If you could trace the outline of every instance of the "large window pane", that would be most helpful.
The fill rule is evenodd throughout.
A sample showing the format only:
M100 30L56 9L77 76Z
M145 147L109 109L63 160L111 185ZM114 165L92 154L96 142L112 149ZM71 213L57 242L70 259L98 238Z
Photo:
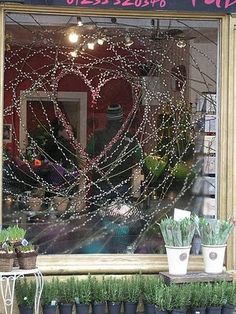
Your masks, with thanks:
M41 253L164 253L164 247L158 224L161 218L173 213L174 207L212 218L217 217L216 196L217 124L217 55L218 21L146 19L136 19L72 16L57 16L7 13L6 18L4 109L4 131L3 222L4 226L16 223L26 228L30 239L39 245Z

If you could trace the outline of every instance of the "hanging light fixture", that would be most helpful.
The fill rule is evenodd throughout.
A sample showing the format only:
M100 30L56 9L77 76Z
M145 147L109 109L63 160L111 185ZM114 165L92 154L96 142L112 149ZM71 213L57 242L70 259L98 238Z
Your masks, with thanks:
M179 39L176 45L177 45L178 48L185 48L187 44L185 40L181 39Z
M95 42L94 42L91 41L87 43L87 46L89 50L94 50L95 46Z
M130 36L126 36L125 39L125 43L123 44L127 47L131 47L129 46L133 45L134 41L131 40Z
M82 26L83 26L82 18L81 17L77 17L77 26L81 27Z
M97 43L100 45L103 45L106 40L106 38L104 37L100 37L97 39Z
M69 33L68 38L71 43L77 43L79 38L79 35L74 29Z
M78 55L78 50L77 49L70 52L71 57L76 58Z
M79 38L79 32L78 28L84 25L83 24L81 17L77 17L77 25L71 28L69 33L68 36L69 41L74 44L78 42Z

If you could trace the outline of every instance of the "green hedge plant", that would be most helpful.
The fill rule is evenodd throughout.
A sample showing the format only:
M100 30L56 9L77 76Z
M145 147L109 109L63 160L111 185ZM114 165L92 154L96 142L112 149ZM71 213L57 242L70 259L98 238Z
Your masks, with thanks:
M158 288L163 285L163 280L160 278L155 276L151 276L149 277L142 277L142 294L144 303L150 304L154 304L154 300L157 288Z
M132 276L127 278L126 276L124 279L124 300L125 302L138 303L140 299L142 290L142 279L141 275L134 275Z
M78 304L90 304L92 301L92 292L90 276L88 279L78 280L77 278L75 285L75 302Z
M122 278L115 278L111 277L107 279L106 278L105 282L107 293L107 301L111 302L116 303L122 302L124 299L124 279Z
M92 298L92 302L95 303L103 303L107 301L107 292L105 280L104 276L101 280L100 280L94 277L91 277L91 282Z
M58 290L59 284L59 280L55 278L54 278L50 281L46 281L44 284L42 293L41 298L41 302L43 306L56 305L58 302L59 294Z
M63 281L57 281L57 288L56 288L58 292L58 302L61 304L73 304L75 299L76 291L75 285L76 286L75 280L73 277Z
M224 286L223 282L216 282L214 283L209 283L206 285L207 301L207 307L220 307L224 305Z
M16 281L15 291L16 293L16 299L19 306L24 306L28 307L33 308L35 300L35 296L36 286L34 281L32 281L26 280L25 277L22 281L22 279Z
M191 293L191 308L206 308L206 307L208 303L208 292L207 290L208 286L204 283L192 283L188 285Z
M191 303L191 291L188 284L176 285L178 284L173 284L170 286L170 290L172 297L172 306L174 309L183 310L187 310L189 307Z

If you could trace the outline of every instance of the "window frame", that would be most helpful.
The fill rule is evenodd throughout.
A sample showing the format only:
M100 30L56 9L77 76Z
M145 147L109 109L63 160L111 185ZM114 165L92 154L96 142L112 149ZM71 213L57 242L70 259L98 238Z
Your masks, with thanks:
M236 166L233 162L236 158L236 114L234 107L236 95L236 16L232 15L204 13L163 11L163 12L113 10L109 9L87 9L74 7L72 8L63 7L8 4L0 3L0 90L3 91L4 85L4 46L5 24L4 17L7 12L24 13L68 15L101 16L129 17L142 18L164 18L168 19L172 18L191 19L219 20L220 24L219 54L219 76L222 79L218 82L219 94L219 99L221 106L219 113L219 126L218 181L218 196L217 198L220 218L236 217L236 193L234 193L234 188L236 191ZM117 273L133 273L141 271L144 273L157 273L161 271L166 271L168 268L166 255L156 254L73 254L63 255L43 255L38 257L38 267L46 274ZM228 242L226 265L228 269L236 269L236 229ZM203 260L201 256L191 256L189 263L189 271L203 270ZM4 97L3 92L0 92L0 148L2 151L3 143L2 137L3 121L3 109ZM2 199L2 158L0 164L0 196ZM2 201L0 207L0 224L2 221Z

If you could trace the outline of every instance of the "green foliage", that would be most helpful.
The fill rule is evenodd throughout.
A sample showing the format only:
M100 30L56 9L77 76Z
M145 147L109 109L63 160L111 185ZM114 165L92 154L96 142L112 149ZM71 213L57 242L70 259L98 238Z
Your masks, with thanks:
M168 310L172 310L172 301L173 295L172 297L171 291L168 286L167 286L163 284L161 285L156 285L154 290L153 301L152 303L160 310L163 311Z
M163 285L163 280L160 278L155 276L152 276L148 277L142 277L142 292L143 298L145 302L150 304L154 304L154 298L157 288L158 288Z
M5 243L8 239L8 233L6 229L2 229L0 232L0 243Z
M193 218L185 218L179 221L176 221L172 218L166 218L162 220L161 219L160 226L161 232L164 239L165 245L170 246L178 247L182 247L191 245L195 230L195 222Z
M11 254L15 253L15 250L13 246L5 242L4 245L3 244L0 248L1 255L2 254L6 253Z
M211 284L207 284L206 292L208 296L208 304L206 305L215 307L222 306L225 302L224 290L224 283L222 282L218 282Z
M160 303L160 308L161 308L168 311L169 312L171 312L174 308L173 298L174 300L176 297L176 295L173 295L172 291L172 287L168 286L165 286L164 289L162 304L162 306Z
M53 278L52 281L46 281L44 284L41 299L43 305L51 305L52 301L58 302L58 290L59 282L57 277L57 279Z
M35 282L33 281L28 281L25 279L23 280L18 280L17 279L15 288L16 294L16 299L18 304L32 307L34 306L35 294L36 289Z
M161 157L157 155L153 155L151 154L147 156L146 156L144 160L144 163L149 171L156 177L157 177L161 176L165 169L167 165L168 161L168 160L167 156Z
M124 280L124 301L131 302L136 303L134 302L138 302L141 296L142 290L142 279L141 275L135 275L129 278L125 277Z
M229 236L233 229L234 225L232 221L217 220L213 220L209 221L207 219L203 218L198 219L197 217L194 219L198 220L198 231L201 237L202 244L209 245L222 245L226 244L227 241Z
M177 285L173 284L170 287L170 293L172 297L171 298L172 302L171 306L172 306L176 309L188 309L191 303L191 291L188 284Z
M78 303L83 304L87 304L91 303L92 299L92 290L90 276L88 279L80 280L77 279L76 281L75 288L75 302Z
M107 292L106 285L104 277L103 276L102 280L98 280L97 278L93 277L91 277L91 281L92 295L92 302L99 303L106 302L107 300Z
M29 245L21 246L17 247L17 250L21 252L31 252L35 251L35 246L31 244L27 244Z
M25 238L26 233L26 229L25 231L24 229L17 226L10 226L5 230L7 231L8 239L11 242L15 242L20 241Z
M76 294L76 285L74 277L70 278L65 281L58 281L57 284L58 298L58 302L64 304L69 304L74 302Z
M111 278L106 279L105 281L107 292L107 301L116 302L120 302L124 300L124 279L122 278L119 279L110 277Z
M224 281L223 283L222 281L223 298L223 304L225 304L236 305L236 284L231 282L228 282Z
M189 286L190 292L191 290L191 306L194 307L206 307L208 304L208 286L204 283L191 283Z

